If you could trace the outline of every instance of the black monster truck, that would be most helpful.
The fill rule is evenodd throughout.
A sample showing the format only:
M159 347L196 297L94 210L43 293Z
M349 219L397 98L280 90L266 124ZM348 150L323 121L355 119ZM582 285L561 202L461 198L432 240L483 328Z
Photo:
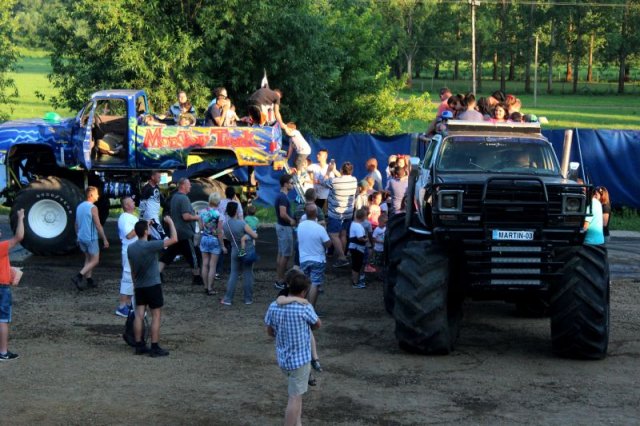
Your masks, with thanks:
M448 354L456 343L464 298L502 300L515 303L520 311L550 315L552 351L559 356L584 359L601 359L606 356L609 331L609 271L606 247L585 245L583 225L590 199L591 187L567 178L567 166L562 171L551 145L542 135L538 124L505 124L450 122L447 131L418 143L412 154L423 151L422 160L414 155L407 193L406 213L392 217L388 224L386 238L386 275L384 289L385 308L396 320L396 336L401 347L408 351L431 354Z

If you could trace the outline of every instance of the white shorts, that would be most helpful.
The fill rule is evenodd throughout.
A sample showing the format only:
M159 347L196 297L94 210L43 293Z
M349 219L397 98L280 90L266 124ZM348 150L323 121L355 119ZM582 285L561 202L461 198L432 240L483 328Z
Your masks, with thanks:
M123 253L122 256L123 271L121 281L120 290L120 294L124 295L133 296L134 294L134 290L130 266L127 255Z

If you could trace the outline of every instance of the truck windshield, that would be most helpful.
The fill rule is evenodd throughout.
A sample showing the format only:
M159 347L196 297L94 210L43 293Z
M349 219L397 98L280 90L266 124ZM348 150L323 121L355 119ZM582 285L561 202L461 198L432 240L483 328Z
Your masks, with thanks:
M446 139L442 145L441 151L436 167L439 172L482 172L555 175L559 175L559 168L557 159L550 145L543 141L535 139L506 137L457 137L453 136Z

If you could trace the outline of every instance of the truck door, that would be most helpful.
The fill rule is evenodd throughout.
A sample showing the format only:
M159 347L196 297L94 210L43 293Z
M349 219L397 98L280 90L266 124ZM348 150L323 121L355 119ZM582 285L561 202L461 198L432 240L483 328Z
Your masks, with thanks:
M93 100L85 104L76 117L76 124L72 140L72 148L76 162L87 170L90 170L92 166L91 153L93 146L93 140L92 131L94 119L94 113L96 104Z

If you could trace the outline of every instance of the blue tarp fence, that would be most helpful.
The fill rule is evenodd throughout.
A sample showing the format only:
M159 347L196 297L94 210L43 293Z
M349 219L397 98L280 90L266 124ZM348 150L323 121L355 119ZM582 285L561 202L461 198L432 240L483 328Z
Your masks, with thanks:
M589 182L595 185L605 186L609 191L613 205L640 208L640 131L576 129L573 133L571 160L580 163ZM321 149L327 149L331 158L335 158L338 168L344 161L350 161L354 166L354 176L361 178L366 175L365 163L368 158L376 157L384 179L387 157L392 154L409 154L411 145L412 135L408 134L386 137L367 134L348 134L343 136L332 138L307 138L312 148L311 158L315 161L315 155ZM283 173L267 167L258 167L255 172L260 185L258 195L260 203L272 205L279 191L279 176ZM548 130L542 132L551 142L559 159L561 159L564 139L564 130Z

